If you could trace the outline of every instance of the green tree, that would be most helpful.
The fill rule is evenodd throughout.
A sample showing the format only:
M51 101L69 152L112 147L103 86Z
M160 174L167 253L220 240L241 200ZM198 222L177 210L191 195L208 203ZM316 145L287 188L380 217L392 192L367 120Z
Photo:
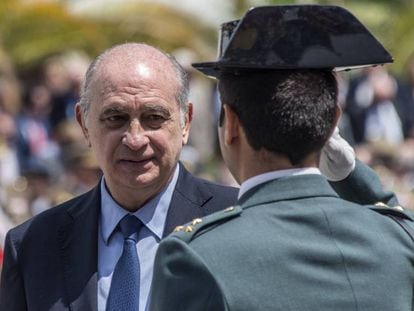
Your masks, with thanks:
M99 15L92 11L87 15L75 15L67 10L64 2L28 2L16 0L2 0L0 4L0 17L2 21L0 25L0 42L9 55L19 71L24 70L30 70L49 56L61 53L69 49L86 51L90 56L94 56L109 46L128 41L143 41L157 46L164 50L171 51L179 47L190 47L201 57L211 57L215 52L215 31L201 24L193 17L159 4L143 3L124 5L108 6L106 10L99 10Z

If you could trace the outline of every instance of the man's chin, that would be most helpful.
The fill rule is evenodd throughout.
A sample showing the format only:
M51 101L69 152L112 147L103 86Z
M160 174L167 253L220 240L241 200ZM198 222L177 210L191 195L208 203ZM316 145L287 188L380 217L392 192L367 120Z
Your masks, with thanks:
M145 187L149 187L154 186L156 189L157 187L155 186L159 183L160 177L159 179L159 175L147 174L140 174L134 178L133 183L135 186L140 188Z

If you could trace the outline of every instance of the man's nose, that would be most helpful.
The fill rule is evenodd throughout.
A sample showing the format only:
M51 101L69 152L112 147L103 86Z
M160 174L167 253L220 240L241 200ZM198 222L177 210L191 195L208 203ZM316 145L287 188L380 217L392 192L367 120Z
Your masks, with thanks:
M138 150L147 145L149 141L145 131L138 120L134 119L135 120L132 120L130 125L128 131L126 131L122 140L123 144L124 144L133 150Z

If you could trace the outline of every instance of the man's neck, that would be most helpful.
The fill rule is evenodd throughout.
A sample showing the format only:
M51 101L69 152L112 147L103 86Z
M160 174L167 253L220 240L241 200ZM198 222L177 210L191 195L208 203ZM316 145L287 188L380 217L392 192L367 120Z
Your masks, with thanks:
M262 174L274 171L293 169L309 167L317 167L317 156L313 153L302 160L297 164L292 164L288 157L280 154L276 154L262 149L258 151L253 152L248 155L241 161L240 166L240 183L252 177Z

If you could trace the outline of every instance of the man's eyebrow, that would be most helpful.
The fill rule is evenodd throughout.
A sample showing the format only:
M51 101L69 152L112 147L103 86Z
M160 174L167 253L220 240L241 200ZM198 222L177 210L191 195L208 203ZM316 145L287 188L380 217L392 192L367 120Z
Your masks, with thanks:
M170 115L171 113L169 109L161 105L155 104L146 104L139 109L143 112L156 112L161 113L166 115ZM127 113L129 109L125 109L125 107L114 105L116 106L111 106L106 108L102 111L101 115L105 116L106 115L116 114L123 113Z
M146 104L143 108L143 110L156 112L160 112L166 114L170 114L170 110L163 106L155 104Z
M113 106L111 107L109 107L103 110L102 115L114 114L119 113L125 113L125 109L121 107Z

